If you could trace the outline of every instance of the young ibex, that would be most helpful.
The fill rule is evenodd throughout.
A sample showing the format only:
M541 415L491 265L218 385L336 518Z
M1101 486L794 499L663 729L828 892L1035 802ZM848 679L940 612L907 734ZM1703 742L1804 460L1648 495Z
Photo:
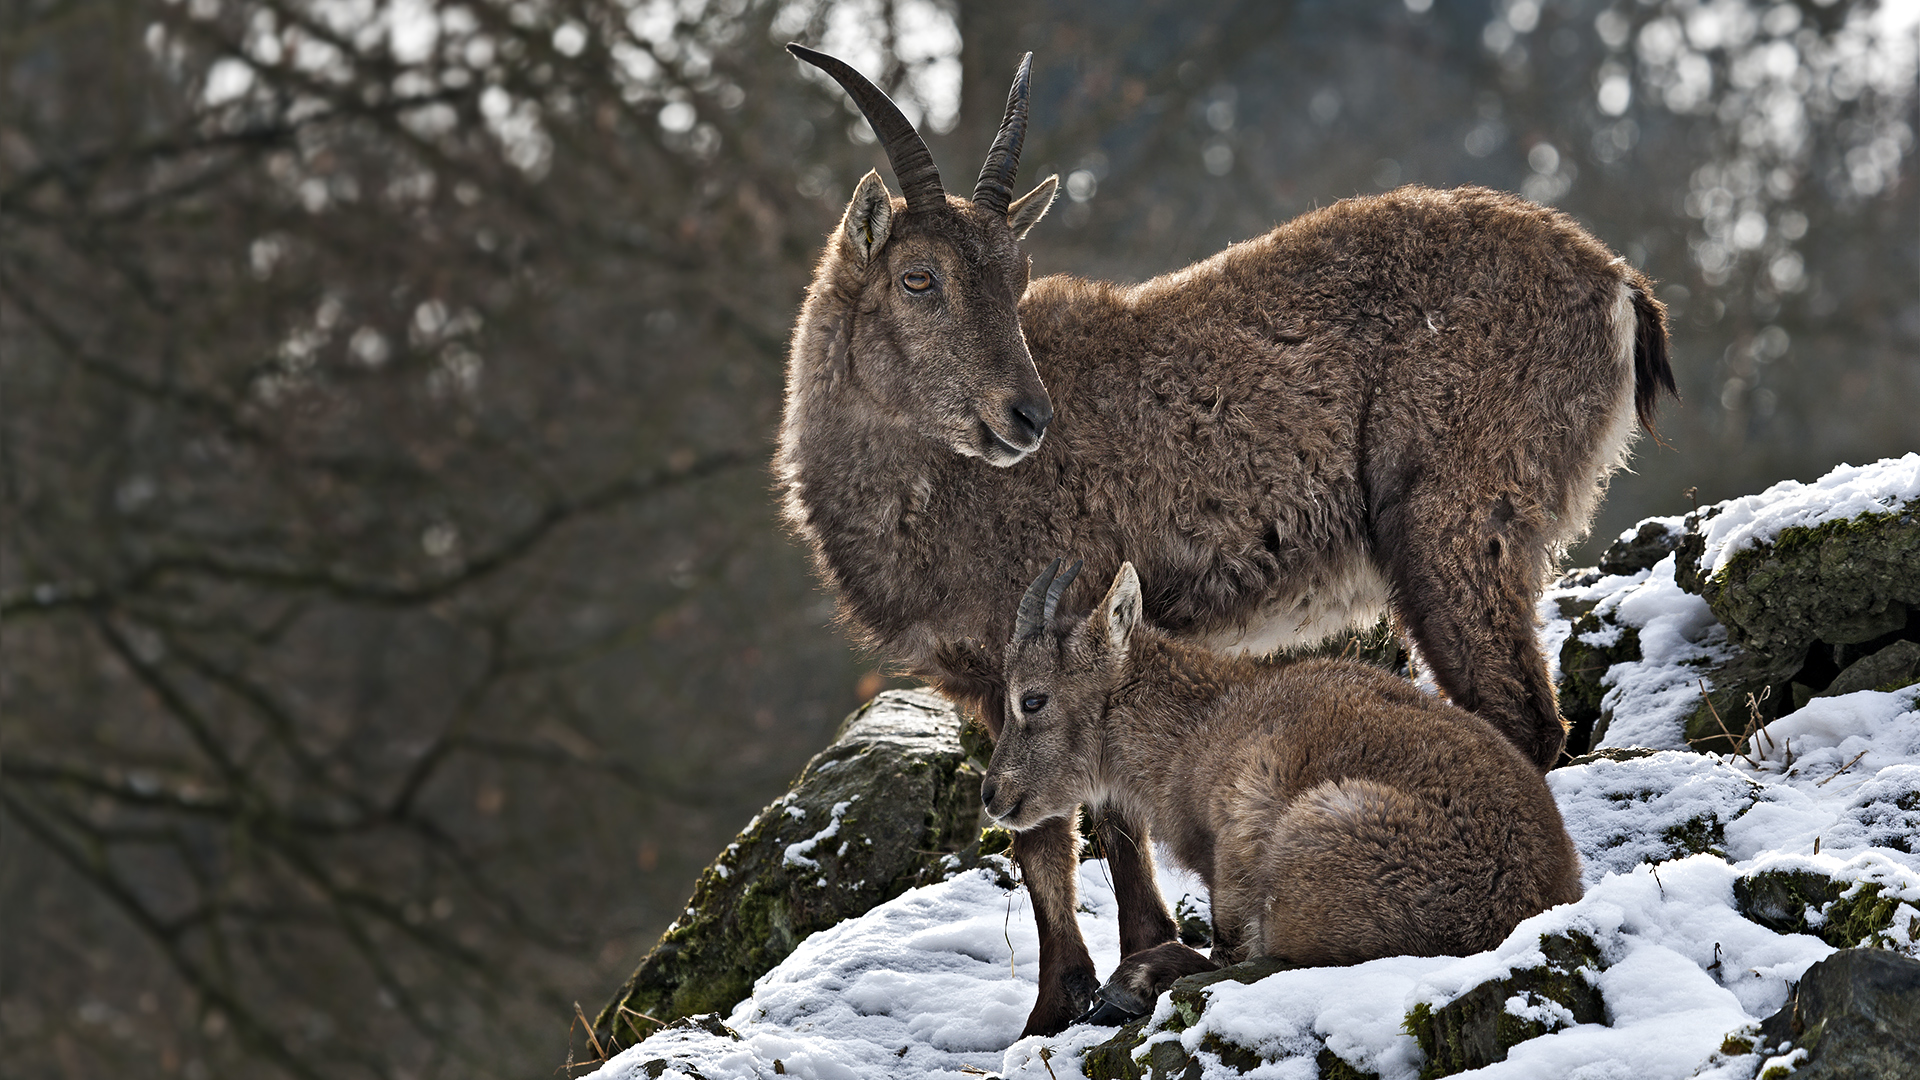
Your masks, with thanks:
M1565 740L1532 612L1554 551L1578 535L1639 422L1649 425L1658 392L1672 389L1662 309L1645 278L1558 212L1484 189L1411 189L1339 202L1182 270L1131 288L1058 276L1031 281L1019 242L1051 205L1056 179L1010 198L1026 117L1029 59L1021 61L1001 127L970 200L946 196L926 144L885 95L841 61L793 45L848 90L881 138L905 197L868 173L827 245L793 335L777 467L787 516L865 644L932 681L999 734L1005 690L1000 647L1011 625L1004 605L1056 551L1080 552L1095 575L1111 576L1128 559L1139 569L1147 615L1169 635L1225 653L1263 653L1374 619L1388 605L1451 701L1491 723L1544 770ZM1098 983L1073 918L1074 837L1064 818L1023 833L1014 852L1034 890L1042 942L1040 994L1026 1033L1057 1032L1084 1009ZM1174 937L1123 816L1101 832L1120 895L1125 952Z
M1308 965L1350 964L1384 956L1465 954L1493 947L1526 917L1581 896L1579 860L1550 792L1534 764L1483 720L1431 697L1400 678L1356 661L1314 660L1277 664L1226 657L1174 640L1143 622L1140 580L1131 564L1123 564L1104 600L1084 620L1057 620L1057 603L1079 565L1056 577L1057 561L1025 593L1006 654L1007 714L981 792L989 814L1016 831L1087 808L1121 807L1207 883L1211 898L1215 940L1211 960L1175 941L1126 957L1100 994L1112 1019L1142 1014L1178 976L1264 955Z

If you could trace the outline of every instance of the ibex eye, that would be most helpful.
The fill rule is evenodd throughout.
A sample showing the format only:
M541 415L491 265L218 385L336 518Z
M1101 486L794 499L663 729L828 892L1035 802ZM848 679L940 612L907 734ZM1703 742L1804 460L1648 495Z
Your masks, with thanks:
M1044 708L1048 701L1047 695L1041 694L1031 694L1022 698L1020 703L1022 711L1028 713L1036 712Z
M931 288L934 283L934 278L931 273L921 270L911 270L902 275L902 285L910 291L923 292Z

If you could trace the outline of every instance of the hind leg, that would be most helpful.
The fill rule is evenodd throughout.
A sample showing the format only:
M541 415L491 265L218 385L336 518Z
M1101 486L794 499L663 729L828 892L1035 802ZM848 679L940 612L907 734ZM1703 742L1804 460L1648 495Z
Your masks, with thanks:
M1519 919L1509 917L1501 882L1524 870L1506 865L1496 852L1469 839L1477 825L1436 804L1373 781L1352 779L1322 784L1302 794L1279 822L1262 860L1260 939L1253 952L1311 965L1344 965L1392 955L1463 955L1496 945Z
M1535 629L1535 606L1544 584L1548 550L1544 532L1506 496L1483 500L1461 512L1462 494L1420 484L1377 514L1374 543L1391 587L1394 610L1442 689L1455 704L1488 720L1542 770L1552 767L1566 743L1566 729Z
M1096 1004L1080 1020L1085 1023L1108 1025L1121 1024L1151 1012L1157 998L1182 977L1219 968L1221 963L1177 941L1172 941L1126 956L1098 992Z

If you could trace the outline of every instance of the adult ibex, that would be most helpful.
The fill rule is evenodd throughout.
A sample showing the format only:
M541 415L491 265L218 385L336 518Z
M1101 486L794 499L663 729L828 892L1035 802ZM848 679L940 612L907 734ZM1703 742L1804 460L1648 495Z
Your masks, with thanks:
M1002 124L970 200L946 196L926 144L884 94L841 61L790 45L847 89L879 135L904 193L895 199L876 172L863 178L822 256L792 339L778 470L788 517L864 643L934 683L1000 733L1005 691L1001 649L1011 625L1005 605L1056 552L1080 552L1094 575L1111 576L1125 560L1138 567L1147 615L1169 635L1223 652L1263 653L1373 619L1389 605L1450 700L1488 720L1543 770L1565 742L1532 613L1553 552L1580 533L1639 421L1648 427L1659 390L1672 390L1663 313L1646 279L1560 213L1491 191L1410 189L1339 202L1180 271L1131 287L1058 276L1031 281L1019 242L1051 205L1056 179L1010 198L1026 120L1030 56L1020 63ZM1088 1005L1099 982L1073 919L1076 834L1063 817L1022 834L1014 850L1032 890L1041 943L1040 996L1026 1033L1056 1032ZM1120 897L1122 950L1131 953L1174 937L1134 828L1114 814L1101 833Z
M1143 1014L1179 976L1263 955L1310 965L1355 963L1383 956L1464 954L1492 948L1526 917L1581 896L1579 859L1544 780L1532 763L1487 723L1415 688L1407 681L1357 661L1313 660L1276 664L1226 657L1173 639L1143 622L1140 579L1125 563L1102 602L1084 620L1060 621L1056 607L1078 564L1056 577L1057 561L1027 590L1006 652L1007 712L981 792L989 814L1017 831L1088 808L1119 807L1204 879L1211 899L1215 941L1210 959L1174 940L1125 958L1099 995L1110 1020Z

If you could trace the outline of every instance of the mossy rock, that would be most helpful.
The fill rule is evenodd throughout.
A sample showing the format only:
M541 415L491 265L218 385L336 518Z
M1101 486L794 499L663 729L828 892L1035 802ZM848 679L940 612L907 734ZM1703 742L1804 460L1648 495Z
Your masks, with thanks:
M1649 519L1640 522L1634 535L1621 537L1608 546L1601 554L1597 567L1602 574L1625 576L1650 569L1676 550L1686 533L1673 527L1670 519Z
M1889 692L1920 683L1920 641L1899 639L1855 661L1839 673L1827 687L1813 695L1817 697L1834 696L1866 690Z
M1844 949L1812 965L1803 975L1783 1008L1760 1025L1759 1041L1772 1049L1790 1045L1806 1054L1794 1063L1790 1075L1798 1080L1920 1080L1920 960L1878 949Z
M1920 503L1919 499L1893 511L1861 515L1808 528L1785 528L1768 542L1735 553L1720 570L1703 580L1696 567L1697 588L1735 643L1773 660L1800 660L1816 641L1835 645L1869 641L1906 628L1912 608L1920 607Z
M968 764L961 740L962 720L944 699L921 691L890 691L852 716L837 741L812 759L788 793L763 810L699 877L685 910L595 1020L596 1034L624 1045L651 1033L640 1016L661 1022L708 1012L724 1014L749 994L755 980L783 960L810 934L865 912L915 886L943 879L980 860L980 772Z
M1146 1068L1134 1060L1133 1054L1144 1040L1149 1018L1143 1017L1121 1027L1113 1036L1085 1052L1081 1061L1081 1071L1090 1080L1141 1080L1146 1074Z
M1744 753L1747 734L1793 710L1795 704L1790 682L1802 666L1798 658L1780 661L1746 650L1736 650L1734 657L1702 672L1701 680L1705 689L1692 713L1683 721L1683 733L1689 748L1702 753Z
M1223 982L1254 983L1276 972L1301 966L1273 958L1260 958L1182 978L1168 991L1174 1014L1161 1026L1149 1031L1146 1017L1123 1026L1114 1036L1083 1054L1082 1071L1092 1080L1140 1080L1144 1078L1199 1076L1203 1070L1201 1060L1187 1052L1178 1041L1155 1042L1142 1063L1134 1057L1141 1047L1154 1033L1183 1031L1197 1023L1209 1001L1208 988ZM1249 1071L1262 1062L1255 1051L1208 1036L1197 1048L1239 1072Z
M1642 659L1637 628L1614 622L1601 614L1590 610L1576 619L1560 653L1558 693L1560 712L1569 724L1568 751L1574 754L1582 753L1596 741L1599 733L1604 731L1606 717L1602 704L1606 690L1601 681L1613 664L1636 662Z
M1876 882L1840 881L1806 868L1754 871L1735 880L1734 887L1735 908L1746 918L1781 934L1813 934L1836 948L1889 947L1920 941L1920 919L1909 915L1901 925L1897 918L1901 904L1897 898L1883 895L1882 887Z
M1403 1025L1426 1057L1420 1074L1423 1080L1448 1076L1505 1060L1510 1049L1519 1043L1580 1023L1605 1023L1605 1008L1599 992L1588 976L1605 968L1598 945L1583 932L1573 931L1541 936L1540 943L1546 962L1481 984L1437 1009L1422 1002L1408 1014ZM1521 1011L1512 1010L1517 1001Z

